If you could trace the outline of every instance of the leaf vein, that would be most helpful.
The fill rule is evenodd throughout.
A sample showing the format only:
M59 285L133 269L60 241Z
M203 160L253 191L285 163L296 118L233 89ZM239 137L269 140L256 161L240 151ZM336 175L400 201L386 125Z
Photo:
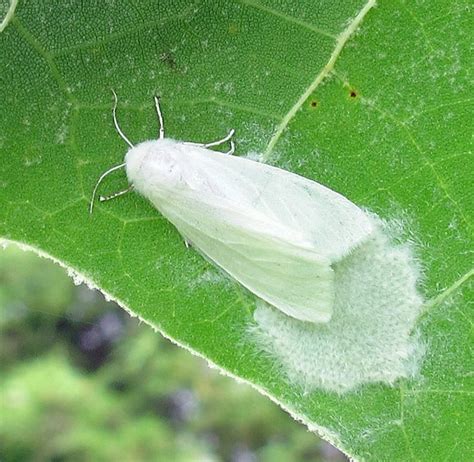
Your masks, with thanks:
M141 23L139 26L117 32L111 33L101 40L96 41L92 40L82 42L62 49L52 54L54 58L69 54L71 51L77 51L86 50L92 47L97 47L111 43L118 39L119 39L154 26L161 26L169 21L185 18L194 8L196 2L194 2L186 8L181 13L168 16L168 17Z
M357 29L366 15L376 4L376 0L368 0L364 6L355 17L337 38L335 47L326 64L287 113L281 121L267 146L262 158L266 161L289 123L307 99L315 90L326 77L330 74L334 67L337 59L340 55L345 45Z
M239 0L244 4L264 12L271 14L284 20L291 23L296 24L314 32L330 38L337 39L337 37L333 34L324 30L314 26L304 21L298 19L276 10L266 6L260 4L252 0Z
M422 318L435 307L439 305L474 275L474 269L470 269L447 288L442 291L441 293L427 301L424 306L423 312L420 318Z
M66 98L72 105L76 105L76 100L71 94L65 81L54 61L53 57L42 45L36 37L31 34L23 24L17 18L13 18L12 23L16 29L30 45L44 60L50 69L52 77L54 78L57 83L59 88L64 94Z

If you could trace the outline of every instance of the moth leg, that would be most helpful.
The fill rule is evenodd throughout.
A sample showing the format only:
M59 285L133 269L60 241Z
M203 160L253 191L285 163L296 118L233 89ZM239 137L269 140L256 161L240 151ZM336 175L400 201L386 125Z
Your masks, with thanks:
M132 190L133 190L134 186L132 185L129 186L129 187L124 190L123 190L107 196L100 196L99 199L102 202L110 200L121 196L127 193Z
M232 128L227 135L223 138L219 140L209 143L204 144L203 146L206 148L214 146L218 146L223 144L230 140L233 136L235 132L234 128L233 130Z
M155 107L157 113L159 124L159 139L164 139L165 135L164 127L164 123L162 114L159 102L159 97L154 95Z
M230 147L229 152L228 150L225 154L229 155L233 155L235 151L235 145L234 141L231 140L230 143Z
M184 239L184 243L187 250L188 249L192 246L192 243L186 239Z
M124 167L127 165L124 163L115 166L110 168L101 175L97 181L94 187L90 203L89 209L89 213L92 214L97 190L103 179L112 172Z
M207 143L203 143L187 142L183 143L185 144L207 148L215 146L218 146L223 144L230 140L233 136L236 130L232 129L231 129L227 135L223 138L219 140L213 142Z

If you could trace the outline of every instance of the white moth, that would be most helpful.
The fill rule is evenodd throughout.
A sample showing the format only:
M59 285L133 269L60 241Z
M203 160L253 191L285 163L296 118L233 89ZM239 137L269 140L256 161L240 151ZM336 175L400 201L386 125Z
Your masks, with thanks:
M160 125L159 139L142 142L135 147L122 132L116 118L117 97L116 93L113 113L116 130L130 147L124 162L102 174L95 186L90 206L91 213L98 186L107 174L119 168L125 167L130 186L125 190L108 197L100 197L102 201L117 197L133 188L149 200L177 229L185 239L203 255L256 295L288 315L303 321L326 322L331 319L335 297L333 264L344 257L373 233L373 226L367 215L357 206L341 195L313 181L281 169L234 155L233 130L222 140L206 144L189 143L165 138L159 100L154 98ZM228 153L215 152L207 148L229 142L232 147Z

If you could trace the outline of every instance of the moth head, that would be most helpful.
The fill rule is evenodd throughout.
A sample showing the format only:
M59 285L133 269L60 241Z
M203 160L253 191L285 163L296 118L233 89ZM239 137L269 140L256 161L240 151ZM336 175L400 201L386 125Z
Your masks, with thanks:
M127 176L129 183L133 184L136 190L142 194L148 197L155 192L161 190L169 190L178 188L182 182L182 172L181 165L179 161L179 153L176 152L179 143L170 139L158 139L160 140L146 141L139 144L128 151L125 157L125 165Z
M169 193L183 185L182 166L180 162L180 152L185 144L169 139L165 139L163 119L159 102L159 97L154 96L155 106L159 123L159 140L146 141L135 146L123 132L118 123L116 116L116 112L118 100L116 93L112 90L114 98L113 119L116 130L122 139L127 143L130 148L126 155L123 163L112 167L101 174L94 187L88 211L92 214L97 191L102 181L111 173L124 167L130 184L127 189L108 196L99 196L100 201L106 201L121 196L129 191L134 189L149 198L163 191Z

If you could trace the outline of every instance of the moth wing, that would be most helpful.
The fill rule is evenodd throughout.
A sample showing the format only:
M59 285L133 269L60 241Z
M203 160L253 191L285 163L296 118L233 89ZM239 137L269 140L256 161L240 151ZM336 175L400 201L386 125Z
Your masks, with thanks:
M334 273L328 259L314 251L308 244L287 230L274 223L262 221L259 215L247 210L230 206L227 201L217 197L183 197L177 194L169 204L160 203L156 205L181 233L201 253L252 292L288 315L303 321L326 322L331 318L334 301Z
M314 181L284 170L244 158L232 157L205 149L196 149L188 156L189 168L194 172L196 178L208 177L210 173L220 180L212 182L206 191L206 184L198 186L201 190L242 205L272 219L276 222L290 229L295 229L305 237L321 255L325 256L333 262L340 260L371 235L374 230L372 222L366 213L342 195Z
M317 322L330 320L334 302L334 275L331 264L345 256L371 235L373 229L369 217L354 204L341 195L315 182L284 170L256 162L169 140L162 150L142 163L139 170L143 181L135 181L137 189L149 198L154 204L200 252L254 293L289 315L302 320Z

